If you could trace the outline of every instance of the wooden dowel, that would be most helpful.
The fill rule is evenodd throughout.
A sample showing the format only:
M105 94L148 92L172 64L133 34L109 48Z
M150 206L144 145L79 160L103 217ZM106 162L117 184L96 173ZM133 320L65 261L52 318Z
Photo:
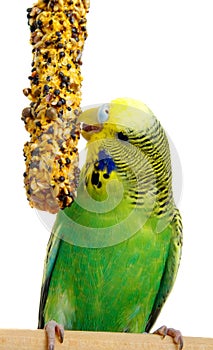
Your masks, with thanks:
M106 332L65 331L65 337L63 345L56 338L56 343L55 350L177 350L178 346L174 345L172 339L168 336L163 339L159 335L145 334L111 333ZM47 344L45 332L42 330L26 330L0 329L0 350L47 350ZM207 338L200 338L184 337L184 350L213 350L213 339Z

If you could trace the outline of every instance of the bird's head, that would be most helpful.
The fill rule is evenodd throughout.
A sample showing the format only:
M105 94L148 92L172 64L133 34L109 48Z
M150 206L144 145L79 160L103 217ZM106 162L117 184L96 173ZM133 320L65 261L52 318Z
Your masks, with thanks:
M85 184L91 184L91 192L97 200L100 191L103 200L103 184L109 184L109 181L114 177L122 182L124 190L124 198L127 198L129 203L143 207L149 208L151 212L154 206L157 213L162 213L160 198L163 197L168 203L172 192L171 171L170 154L168 142L166 135L160 123L149 108L141 102L130 98L119 98L108 103L85 109L78 120L82 123L82 135L88 142L88 153L85 170Z
M141 131L145 132L150 129L156 119L150 109L146 105L139 101L134 100L130 98L119 98L110 102L92 107L84 110L80 116L79 121L82 122L82 136L88 141L93 141L104 138L115 138L124 141L131 141L131 136L140 133Z

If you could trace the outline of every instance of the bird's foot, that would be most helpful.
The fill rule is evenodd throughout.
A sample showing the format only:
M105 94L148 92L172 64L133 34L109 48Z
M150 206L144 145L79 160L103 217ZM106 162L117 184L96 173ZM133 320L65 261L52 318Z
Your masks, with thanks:
M59 340L62 344L64 337L64 327L53 320L52 320L48 322L47 322L45 326L45 330L47 335L48 345L48 350L54 350L55 342L55 335L57 334L59 338Z
M172 337L173 341L177 346L178 344L179 350L181 350L183 349L183 338L181 332L172 328L167 328L166 326L162 326L153 333L154 334L160 335L164 337L163 338L168 335Z

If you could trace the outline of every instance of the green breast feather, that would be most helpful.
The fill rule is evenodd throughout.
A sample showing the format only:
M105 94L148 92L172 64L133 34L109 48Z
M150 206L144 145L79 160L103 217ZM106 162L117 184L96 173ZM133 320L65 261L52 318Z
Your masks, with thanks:
M49 241L41 294L39 317L39 328L52 319L64 325L65 329L131 332L140 332L149 331L156 319L173 285L177 272L181 253L182 237L182 227L180 214L173 201L171 179L171 169L168 142L160 123L151 114L150 118L151 122L146 124L144 128L119 127L113 118L112 126L103 124L98 138L98 132L88 140L88 152L86 161L81 173L81 177L76 200L71 207L59 212Z

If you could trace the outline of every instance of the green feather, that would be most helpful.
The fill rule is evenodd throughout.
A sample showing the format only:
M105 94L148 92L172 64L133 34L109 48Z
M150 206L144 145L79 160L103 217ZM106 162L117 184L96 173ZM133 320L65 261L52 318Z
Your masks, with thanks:
M149 331L156 319L175 281L180 259L182 242L182 227L180 214L175 206L172 194L172 184L169 148L166 136L160 124L150 111L146 108L146 121L144 129L138 128L139 122L134 122L135 127L131 129L130 108L123 127L116 122L118 112L109 114L109 121L103 125L102 131L89 139L87 159L81 173L81 178L76 200L71 207L59 212L50 239L42 286L39 319L39 328L52 319L64 325L65 329L82 330L132 332L140 332Z

